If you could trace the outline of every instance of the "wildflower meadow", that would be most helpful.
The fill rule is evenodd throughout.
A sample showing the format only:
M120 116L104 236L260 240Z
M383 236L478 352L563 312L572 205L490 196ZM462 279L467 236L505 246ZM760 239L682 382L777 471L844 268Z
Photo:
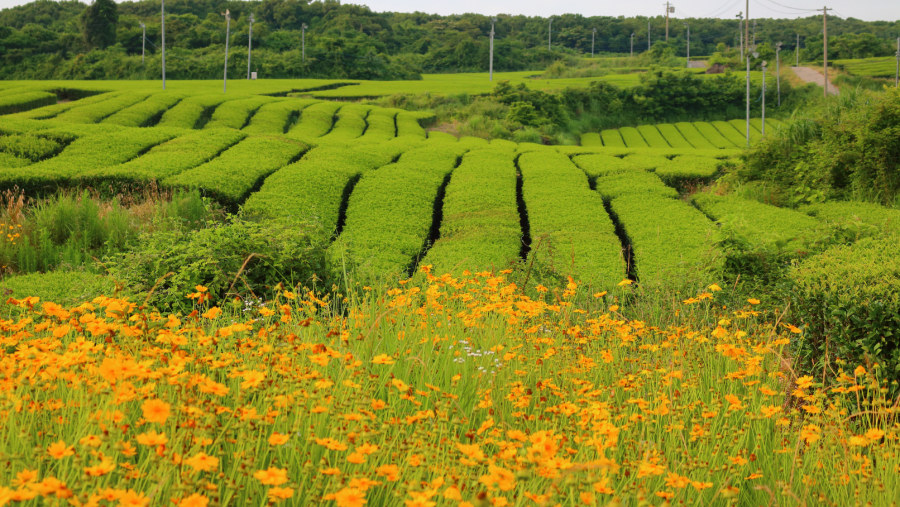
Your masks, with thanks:
M666 328L622 317L618 307L632 289L626 280L610 293L587 294L574 281L556 291L539 285L531 298L501 274L465 273L463 277L432 276L426 265L422 283L401 282L387 291L369 287L327 299L281 289L268 304L211 300L204 286L189 294L195 311L181 316L149 312L139 302L103 297L69 308L35 298L10 299L0 324L0 456L0 506L30 501L50 505L303 505L330 501L341 507L369 505L735 505L892 505L900 483L900 424L877 365L846 364L826 376L797 374L787 350L803 333L754 299L728 307L729 292L714 284L705 292L675 303Z

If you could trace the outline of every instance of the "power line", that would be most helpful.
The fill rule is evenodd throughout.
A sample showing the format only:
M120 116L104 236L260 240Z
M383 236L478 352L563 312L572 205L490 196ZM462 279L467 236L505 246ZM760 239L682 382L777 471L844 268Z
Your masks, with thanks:
M774 0L765 0L765 1L773 4L783 8L799 11L806 12L815 12L820 9L799 8L782 4Z
M725 7L717 9L711 13L708 14L702 17L705 18L715 18L723 14L723 13L731 11L739 7L742 1L743 0L736 0L729 5Z

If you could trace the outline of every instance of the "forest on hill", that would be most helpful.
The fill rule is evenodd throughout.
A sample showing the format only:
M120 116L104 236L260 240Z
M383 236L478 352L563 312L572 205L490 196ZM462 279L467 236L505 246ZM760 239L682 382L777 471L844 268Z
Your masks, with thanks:
M254 14L253 35L254 68L264 77L279 78L306 77L365 79L414 79L425 73L485 71L489 48L490 16L471 14L443 16L420 13L374 12L366 7L333 0L310 2L306 0L170 0L166 5L167 75L174 79L200 79L216 77L220 71L226 35L223 12L231 11L230 41L233 51L230 61L236 71L246 66L250 14ZM120 79L153 78L158 74L161 42L160 2L148 0L115 4L110 0L95 0L91 6L101 13L93 18L84 14L90 5L77 1L38 1L0 11L0 70L4 79ZM649 43L665 43L665 18L565 15L553 17L552 49L547 47L548 18L499 14L496 26L495 69L502 71L540 69L564 55L590 55L593 29L598 30L593 49L597 53L629 53L633 33L635 53L646 50ZM829 56L836 59L892 55L900 21L867 22L855 19L829 18ZM753 40L771 44L782 41L786 50L793 50L798 33L801 41L801 58L810 62L822 57L822 25L821 16L802 19L762 19L750 21ZM738 46L738 19L671 19L668 43L677 54L685 55L685 22L691 26L691 54L711 55L719 45ZM307 24L305 59L302 53L302 25ZM142 45L142 22L146 24L146 45ZM141 63L142 46L147 49L146 63Z

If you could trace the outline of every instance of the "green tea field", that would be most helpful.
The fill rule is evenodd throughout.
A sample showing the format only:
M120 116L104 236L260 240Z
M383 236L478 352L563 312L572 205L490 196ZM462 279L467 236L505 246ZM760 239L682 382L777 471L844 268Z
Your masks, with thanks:
M23 111L3 116L0 187L42 194L61 188L111 188L121 191L137 190L152 183L165 188L197 189L230 209L261 218L311 224L335 241L329 249L329 270L352 268L365 281L415 274L418 264L430 264L437 271L503 269L535 257L553 276L571 276L598 287L608 287L628 277L655 284L723 261L716 245L718 223L679 195L686 186L709 182L735 161L743 142L738 122L664 124L614 130L586 136L581 147L551 147L453 136L424 130L427 115L357 104L274 96L179 92L176 85L170 91L115 91L45 106L30 101L31 93L15 94ZM784 213L815 222L799 212L764 208L747 219L765 223L770 215ZM753 140L759 140L759 120L754 121ZM783 234L791 236L789 223Z
M227 94L214 82L171 82L166 92L144 82L0 83L0 471L0 505L288 505L385 506L866 504L891 506L900 483L900 426L896 399L900 210L872 202L810 198L786 205L767 180L752 181L743 120L673 122L584 133L580 145L550 145L453 135L435 127L434 114L323 98L391 94L399 84L305 81L231 83ZM753 147L780 149L770 138L797 134L794 122L751 120ZM447 93L491 91L463 78L445 83Z

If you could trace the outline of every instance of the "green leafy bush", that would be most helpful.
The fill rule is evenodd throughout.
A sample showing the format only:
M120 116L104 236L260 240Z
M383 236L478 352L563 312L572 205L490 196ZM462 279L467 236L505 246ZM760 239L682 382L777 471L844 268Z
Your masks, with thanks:
M900 89L888 89L878 94L860 90L847 90L818 109L789 121L784 127L776 129L754 148L739 175L746 180L760 180L772 182L788 190L793 204L820 202L830 198L842 198L892 204L900 200Z
M724 260L718 245L720 238L714 224L695 208L683 201L645 192L624 194L612 200L610 206L627 235L634 253L634 269L640 283L654 286L679 287L693 284L695 289L705 286L709 281L718 279Z
M185 297L198 285L206 286L216 300L234 296L257 298L270 293L272 288L279 283L312 286L325 275L323 236L310 227L299 222L289 223L275 222L259 223L232 218L228 223L195 231L175 231L145 235L135 250L115 257L106 264L112 278L137 296L144 297L153 290L149 300L152 305L172 311L189 310L192 303Z
M805 325L804 334L796 344L799 352L810 364L830 361L839 357L850 362L865 364L879 363L885 376L894 380L900 380L900 287L900 236L895 234L885 237L864 239L850 246L837 246L797 264L790 270L792 310L797 320Z
M125 126L138 127L154 126L161 118L164 113L184 98L184 95L167 93L163 92L152 95L146 99L131 106L122 109L103 120L103 123L108 123Z
M43 301L50 301L65 306L73 306L78 305L102 295L109 296L115 295L116 289L115 283L109 277L85 271L54 271L46 273L36 273L6 277L0 280L0 300L4 301L11 297L19 299L27 297L38 297ZM13 309L8 305L2 305L0 311Z
M249 194L266 176L298 159L310 148L302 142L281 137L259 136L250 136L223 152L219 156L204 164L163 180L164 185L180 187L197 188L214 196L225 204L232 205L240 204Z
M259 191L252 194L243 207L245 213L267 219L277 219L317 224L320 230L330 238L335 232L338 226L342 202L349 198L349 192L360 176L366 172L388 164L419 141L416 137L411 141L399 138L392 141L370 146L349 148L342 146L325 146L312 149L299 161L281 169L266 179Z
M428 246L440 192L461 157L469 149L451 137L453 141L437 137L404 154L397 162L363 174L350 197L346 217L346 224L341 234L329 250L329 260L336 276L340 276L345 272L354 274L361 281L370 281L388 277L405 276Z
M433 265L435 274L457 273L467 269L471 271L505 269L518 260L522 244L522 233L516 198L517 177L513 150L492 148L474 150L465 155L461 164L454 172L446 191L440 227L440 237L430 249L420 264Z
M519 164L523 181L523 196L531 232L531 250L527 262L537 265L539 272L564 280L566 276L572 276L581 281L599 288L611 288L627 274L620 240L616 235L613 223L605 210L601 197L590 189L587 176L566 156L551 150L537 149L520 155Z
M35 91L0 97L0 115L3 115L25 111L49 105L56 104L57 98L55 94L44 92Z

